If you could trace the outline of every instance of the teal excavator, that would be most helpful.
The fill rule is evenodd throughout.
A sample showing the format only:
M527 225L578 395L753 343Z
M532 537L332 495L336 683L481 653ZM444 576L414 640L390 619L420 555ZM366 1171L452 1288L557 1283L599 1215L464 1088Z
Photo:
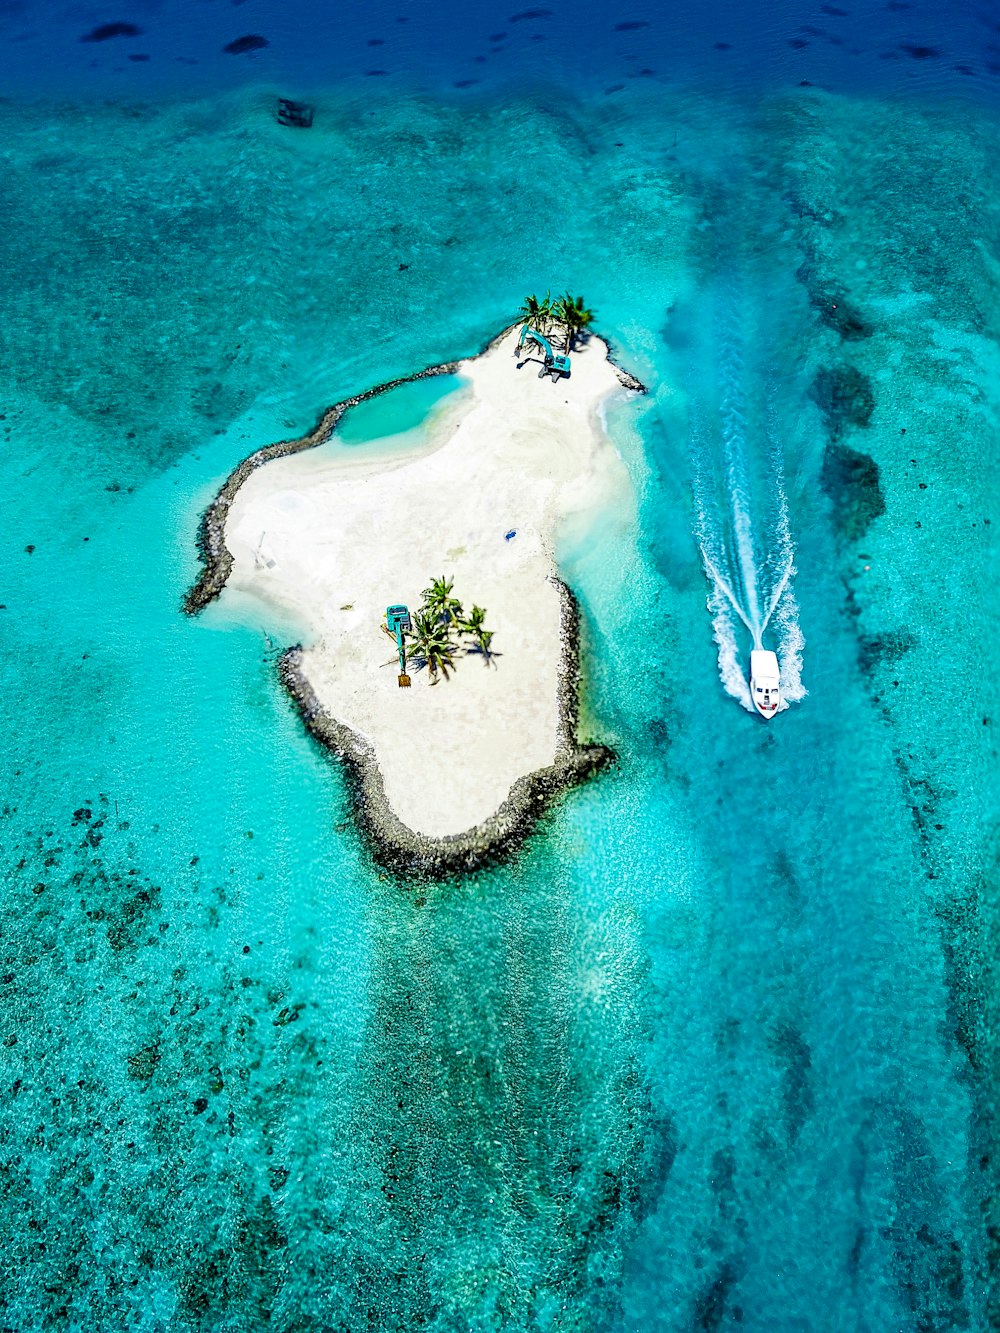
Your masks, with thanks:
M405 632L411 630L412 626L411 617L407 607L401 604L387 607L386 616L386 628L388 633L396 639L399 666L398 685L402 687L410 687L411 683L410 678L406 671L406 661Z
M555 353L547 338L540 332L525 324L521 330L516 354L520 356L526 345L534 342L543 353L544 361L538 377L543 378L550 374L556 382L562 377L570 377L570 361L568 356Z

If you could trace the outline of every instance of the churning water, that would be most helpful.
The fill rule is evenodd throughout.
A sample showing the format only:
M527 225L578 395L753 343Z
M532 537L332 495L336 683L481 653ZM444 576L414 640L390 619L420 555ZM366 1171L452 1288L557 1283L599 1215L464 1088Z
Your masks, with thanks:
M719 674L726 692L753 712L746 671L749 646L764 647L767 630L771 627L780 666L782 708L803 698L802 659L804 639L793 589L795 549L790 524L779 421L766 371L753 376L745 346L745 303L735 278L730 280L726 297L718 302L715 336L707 354L715 353L717 405L695 404L692 443L692 466L695 507L695 532L710 587L708 601L719 658Z

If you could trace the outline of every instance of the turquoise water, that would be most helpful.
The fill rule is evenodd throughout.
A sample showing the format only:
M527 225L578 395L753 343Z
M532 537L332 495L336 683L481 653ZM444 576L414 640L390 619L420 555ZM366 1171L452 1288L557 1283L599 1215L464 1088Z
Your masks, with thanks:
M309 135L279 128L268 88L112 105L90 100L4 106L3 496L3 1035L0 1049L4 1324L14 1329L279 1330L986 1330L995 1319L996 901L990 848L995 820L995 449L998 404L997 121L988 107L803 89L712 96L639 80L603 103L551 89L471 103L425 94L324 91ZM294 632L226 600L197 621L181 616L199 513L231 466L257 445L310 429L326 405L394 377L479 350L533 289L582 290L621 357L652 389L608 418L639 495L639 529L615 515L565 537L560 558L584 610L586 728L617 746L620 767L565 799L515 862L457 883L405 888L376 871L355 829L342 773L309 743L276 680L275 658ZM730 660L745 666L752 636L706 570L705 553L763 607L792 563L763 640L780 648L798 697L769 725L742 708ZM540 181L558 181L557 226L539 225ZM405 393L406 429L434 403Z
M427 439L427 427L454 395L460 393L465 383L463 377L456 375L442 375L426 379L408 382L374 398L365 401L349 409L336 427L336 436L339 443L355 445L407 437L408 443Z

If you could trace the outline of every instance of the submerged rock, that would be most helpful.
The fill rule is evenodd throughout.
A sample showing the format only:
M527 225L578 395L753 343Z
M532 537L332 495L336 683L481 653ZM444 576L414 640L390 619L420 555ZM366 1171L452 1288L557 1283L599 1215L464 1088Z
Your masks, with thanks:
M127 1058L128 1069L131 1077L143 1081L148 1081L152 1076L161 1058L157 1043L155 1043L140 1050Z
M818 312L823 322L838 333L846 341L855 341L870 337L873 331L872 326L865 320L856 306L851 303L840 288L823 276L814 257L809 257L799 268L796 275L798 279L807 289L810 303Z
M880 483L879 465L868 455L854 450L835 440L831 440L826 449L821 474L821 486L832 502L834 521L841 534L849 541L855 541L864 535L873 520L885 512L885 502Z
M130 37L141 35L142 31L138 26L128 22L110 22L94 28L91 32L80 38L81 42L102 42L119 36Z
M861 636L858 641L859 661L862 671L869 676L883 663L893 665L916 644L916 639L908 630L901 628L896 630L876 635Z
M241 54L262 49L270 45L268 39L256 34L242 36L223 46L223 52L231 54Z
M810 395L819 407L831 436L835 439L846 426L866 427L869 423L876 402L870 379L853 366L821 368L817 374L810 391Z

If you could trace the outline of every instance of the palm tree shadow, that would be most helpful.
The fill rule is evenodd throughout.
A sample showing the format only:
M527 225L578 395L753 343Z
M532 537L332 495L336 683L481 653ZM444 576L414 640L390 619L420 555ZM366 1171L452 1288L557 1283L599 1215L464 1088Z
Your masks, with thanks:
M504 653L494 650L484 651L480 646L474 645L466 649L466 656L476 656L482 658L484 664L488 667L497 665L494 659L502 657Z

